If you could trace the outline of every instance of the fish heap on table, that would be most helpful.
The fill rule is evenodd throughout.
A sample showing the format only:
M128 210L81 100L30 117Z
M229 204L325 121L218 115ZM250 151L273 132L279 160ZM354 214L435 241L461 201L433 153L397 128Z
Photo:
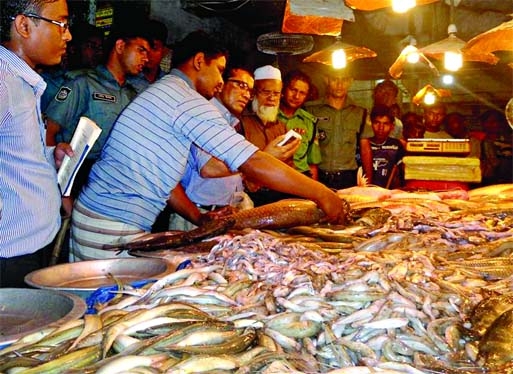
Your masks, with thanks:
M319 226L294 227L286 231L250 230L231 232L216 238L217 243L207 255L191 258L193 266L168 275L142 289L126 289L106 305L97 305L98 313L53 329L45 329L25 337L0 351L0 372L13 373L265 373L513 373L513 213L513 185L495 186L492 194L483 190L469 191L466 198L428 193L423 199L401 192L389 192L387 198L362 199L343 193L350 204L355 224L347 227Z

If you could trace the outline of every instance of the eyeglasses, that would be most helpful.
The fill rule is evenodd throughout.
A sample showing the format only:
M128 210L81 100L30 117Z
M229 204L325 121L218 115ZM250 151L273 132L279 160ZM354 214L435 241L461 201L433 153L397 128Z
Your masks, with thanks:
M267 90L263 89L265 90L259 90L258 93L259 94L267 98L275 97L279 97L281 95L281 91L275 91Z
M249 87L249 86L246 82L239 80L229 78L231 79L227 79L228 82L232 82L233 83L240 89L249 93L251 94L249 95L253 95L253 89Z
M43 17L39 15L32 13L23 13L24 16L36 19L38 19L51 23L60 27L62 32L66 32L70 27L70 23L66 22L62 22Z

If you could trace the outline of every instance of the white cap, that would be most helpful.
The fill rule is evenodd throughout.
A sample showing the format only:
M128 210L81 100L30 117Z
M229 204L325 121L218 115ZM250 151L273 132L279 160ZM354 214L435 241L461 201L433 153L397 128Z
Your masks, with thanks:
M270 79L277 80L281 81L281 74L280 70L270 65L266 65L256 69L254 72L254 80L259 80Z

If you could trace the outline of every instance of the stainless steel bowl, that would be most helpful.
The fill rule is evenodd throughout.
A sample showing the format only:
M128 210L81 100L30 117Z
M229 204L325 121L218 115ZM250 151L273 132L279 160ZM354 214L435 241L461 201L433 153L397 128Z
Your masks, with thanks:
M0 288L0 346L7 345L30 333L37 331L45 327L59 326L69 321L81 318L86 310L86 303L78 296L64 292L50 290L15 288Z
M99 287L108 286L116 284L116 280L126 284L135 281L149 279L159 279L165 275L174 271L176 266L171 262L164 259L152 258L121 258L119 259L94 260L55 265L29 273L25 278L26 283L36 288L58 290L70 292L85 298Z

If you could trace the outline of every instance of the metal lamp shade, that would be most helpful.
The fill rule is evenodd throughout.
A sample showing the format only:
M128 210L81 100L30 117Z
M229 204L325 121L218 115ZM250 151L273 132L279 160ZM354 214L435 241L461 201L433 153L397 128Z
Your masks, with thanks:
M365 47L361 47L348 44L337 40L334 44L303 59L303 62L315 62L320 63L331 66L332 64L332 53L336 50L340 49L344 49L346 54L347 64L355 60L365 58L372 58L377 56L376 52L373 51Z
M345 0L346 5L351 8L360 10L369 11L380 9L392 6L392 0ZM432 3L439 1L440 0L416 0L416 6Z
M501 24L498 26L476 36L467 42L463 49L463 53L471 53L488 54L495 51L513 51L513 20L510 20Z
M453 34L451 34L447 38L422 48L419 50L425 55L439 60L443 60L445 51L461 50L463 57L463 61L482 62L490 64L496 64L499 60L494 54L480 51L478 52L473 50L463 49L467 43L460 39Z
M424 101L424 97L429 93L433 94L436 96L437 100L439 100L446 97L450 97L451 95L451 91L447 89L440 88L438 89L429 84L428 84L422 88L416 93L412 99L412 102L417 105L422 105Z

